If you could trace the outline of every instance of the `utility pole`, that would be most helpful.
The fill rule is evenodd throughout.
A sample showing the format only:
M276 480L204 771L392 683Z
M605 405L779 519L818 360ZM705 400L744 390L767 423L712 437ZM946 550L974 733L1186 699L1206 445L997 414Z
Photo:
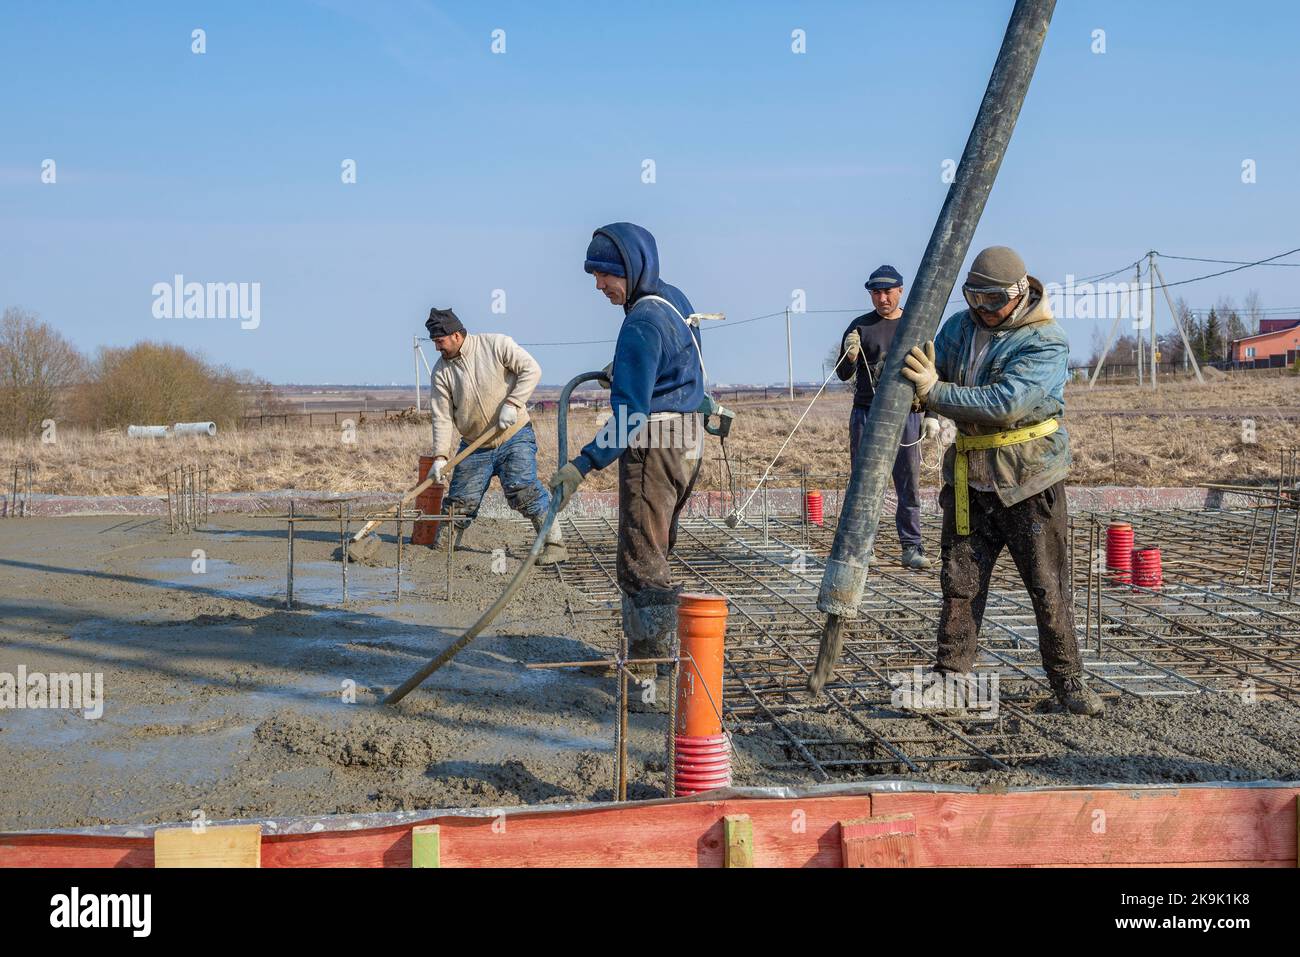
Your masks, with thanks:
M1184 345L1184 367L1186 368L1189 357L1198 381L1203 384L1204 380L1197 360L1192 351L1192 347L1181 319L1176 310L1164 279L1158 265L1153 257L1151 261L1154 269L1154 276L1158 278L1161 287L1163 291L1175 325L1179 332Z
M1148 251L1149 304L1148 317L1150 323L1151 361L1151 386L1153 390L1157 388L1157 342L1155 318L1155 301L1154 294L1155 288L1154 251Z
M790 310L787 306L785 313L787 332L787 347L788 379L789 397L792 402L795 398L794 393L792 357L792 340Z
M417 413L420 411L421 395L420 384L420 373L419 369L420 361L420 354L418 337L413 337L413 350L415 393L415 409Z
M1140 321L1134 323L1136 346L1135 356L1137 369L1137 383L1140 388L1144 381L1144 364L1142 330L1140 323L1141 315L1143 309L1141 289L1141 272L1139 260L1135 267L1135 293L1134 297L1136 318Z
M1089 382L1089 388L1094 387L1110 350L1114 344L1123 310L1116 296L1116 313L1104 347Z

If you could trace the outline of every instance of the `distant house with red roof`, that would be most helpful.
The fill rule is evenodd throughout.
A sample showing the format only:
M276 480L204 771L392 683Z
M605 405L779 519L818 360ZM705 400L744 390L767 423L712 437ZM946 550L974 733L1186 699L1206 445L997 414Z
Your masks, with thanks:
M1233 341L1233 361L1247 363L1273 360L1272 364L1280 365L1289 363L1300 348L1300 318L1292 319L1261 319L1259 333Z

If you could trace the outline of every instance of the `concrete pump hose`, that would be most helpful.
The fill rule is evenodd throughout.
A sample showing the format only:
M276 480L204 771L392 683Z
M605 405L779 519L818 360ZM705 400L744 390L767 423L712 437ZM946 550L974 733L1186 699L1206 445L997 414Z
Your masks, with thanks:
M559 500L552 494L550 505L530 551L500 596L464 634L424 666L384 699L384 704L396 704L459 653L484 631L514 597L530 576L552 526L557 519ZM568 402L571 392L580 383L604 378L603 372L588 372L575 377L562 389L558 406L557 461L562 464L568 460L567 424Z

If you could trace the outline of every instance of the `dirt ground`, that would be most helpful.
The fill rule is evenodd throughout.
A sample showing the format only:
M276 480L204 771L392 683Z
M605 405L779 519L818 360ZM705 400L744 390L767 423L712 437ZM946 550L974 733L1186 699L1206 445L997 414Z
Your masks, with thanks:
M339 534L336 523L301 530L296 541L295 611L283 609L286 546L281 522L219 515L207 531L171 536L156 518L77 518L0 520L0 673L102 672L105 710L97 720L71 710L0 709L0 829L182 822L199 810L210 820L610 799L613 771L614 683L570 671L528 670L524 664L590 658L613 646L612 632L576 633L565 602L576 600L550 571L538 574L493 629L395 708L378 700L456 637L499 592L529 531L523 522L477 522L456 557L452 600L445 600L445 552L407 551L401 606L395 604L394 544L389 540L377 565L349 567L349 607L341 607L340 566L329 559ZM1044 716L1039 729L1018 728L1017 747L1046 755L1007 772L935 771L927 780L989 785L1285 779L1300 777L1300 708L1274 701L1245 706L1225 696L1122 703L1100 721ZM812 783L807 773L766 769L791 760L779 736L760 732L736 736L735 781L743 786ZM664 716L633 714L630 719L631 797L662 796ZM810 711L807 730L826 732L830 718ZM202 549L205 567L196 572L194 549Z

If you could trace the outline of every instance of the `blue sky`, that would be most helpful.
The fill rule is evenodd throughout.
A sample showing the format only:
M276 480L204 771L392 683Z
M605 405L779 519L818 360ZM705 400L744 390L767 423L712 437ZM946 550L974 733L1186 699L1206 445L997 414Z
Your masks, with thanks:
M1012 7L1011 2L610 4L360 2L7 3L0 14L0 69L5 91L0 154L0 304L33 310L85 350L150 338L175 342L278 382L410 382L412 341L431 305L453 306L471 330L506 332L525 344L613 340L621 317L580 268L592 228L617 219L642 223L658 237L665 278L683 288L699 311L724 311L732 322L785 309L795 288L806 290L808 314L795 317L795 378L820 378L821 362L850 315L810 311L869 307L862 281L882 261L912 277L945 194L940 164L960 155ZM1023 112L973 245L1012 244L1046 282L1117 269L1152 248L1173 255L1252 261L1300 245L1300 66L1294 55L1300 12L1294 4L1148 3L1060 3ZM726 382L785 379L785 322L778 318L705 332L711 377ZM180 274L188 281L261 283L261 322L154 318L152 286ZM1196 308L1257 289L1266 307L1300 306L1297 269L1262 267L1176 289ZM550 383L608 362L610 343L530 346ZM1165 261L1169 282L1215 271L1211 264ZM1087 353L1093 321L1065 320L1076 353ZM341 183L343 160L357 161L357 183ZM206 30L206 53L190 52L194 28ZM1257 182L1241 183L1242 160L1256 161ZM805 30L807 53L791 52L793 29ZM56 160L57 182L41 183L44 160ZM505 30L505 54L490 51L494 29ZM1092 53L1093 30L1105 30L1106 53ZM492 313L493 290L505 290L505 314ZM655 161L656 182L642 183L643 160Z

